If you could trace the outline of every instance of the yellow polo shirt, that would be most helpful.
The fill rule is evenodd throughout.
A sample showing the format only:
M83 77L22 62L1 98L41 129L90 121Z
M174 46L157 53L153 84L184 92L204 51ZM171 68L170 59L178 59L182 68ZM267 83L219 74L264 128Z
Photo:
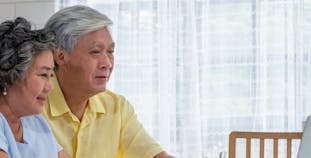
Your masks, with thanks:
M132 105L122 96L116 94L108 90L90 98L81 123L71 112L65 100L56 78L55 76L54 81L54 88L48 97L48 99L43 114L50 125L55 136L58 141L73 158L151 158L162 151L161 147L148 135L141 124L137 119Z

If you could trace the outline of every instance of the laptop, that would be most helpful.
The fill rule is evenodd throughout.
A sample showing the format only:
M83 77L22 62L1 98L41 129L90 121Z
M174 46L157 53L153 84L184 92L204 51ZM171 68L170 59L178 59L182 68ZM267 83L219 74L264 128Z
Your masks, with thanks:
M308 116L306 121L304 127L302 138L300 142L300 145L298 150L298 154L297 158L311 158L311 115L309 116Z

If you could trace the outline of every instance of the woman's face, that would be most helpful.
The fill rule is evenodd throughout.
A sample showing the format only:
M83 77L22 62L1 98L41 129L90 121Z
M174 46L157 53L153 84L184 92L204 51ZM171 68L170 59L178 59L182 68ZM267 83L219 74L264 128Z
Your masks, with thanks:
M71 81L65 83L71 87L78 87L80 92L81 91L86 94L92 95L96 94L105 90L108 81L114 66L114 54L113 56L114 48L114 43L110 34L106 27L87 34L79 38L71 54L65 53L64 56L65 63L59 64L59 68L65 73L57 77L65 77L67 81Z
M51 79L54 73L53 74L54 65L52 51L46 50L41 53L35 57L32 64L26 72L25 77L22 81L9 87L7 91L8 92L7 97L8 103L11 109L16 114L20 116L32 115L33 114L38 114L42 112L44 104L47 99L48 94L53 88Z

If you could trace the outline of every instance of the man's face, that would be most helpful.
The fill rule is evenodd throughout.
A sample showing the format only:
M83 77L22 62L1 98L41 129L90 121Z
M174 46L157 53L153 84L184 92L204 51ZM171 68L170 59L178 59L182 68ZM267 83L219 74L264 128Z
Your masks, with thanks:
M82 91L86 93L92 94L96 94L105 90L108 81L114 66L114 54L113 56L114 48L114 43L110 34L106 27L87 34L79 38L71 54L64 53L65 57L64 64L59 67L64 70L63 76L64 74L67 81L71 82L70 84L77 87Z

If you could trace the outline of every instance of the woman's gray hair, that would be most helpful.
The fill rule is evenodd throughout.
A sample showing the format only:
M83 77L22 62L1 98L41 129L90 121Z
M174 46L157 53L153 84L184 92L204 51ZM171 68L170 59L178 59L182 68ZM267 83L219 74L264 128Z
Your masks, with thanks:
M55 32L56 36L56 43L58 48L65 49L69 53L71 53L76 43L80 37L91 32L96 31L100 29L105 27L110 28L108 27L112 25L112 21L105 15L89 7L80 5L77 5L65 8L64 8L55 13L52 17L50 17L45 26L45 28L50 29Z
M4 87L15 84L23 79L25 74L32 62L35 57L40 54L45 50L49 50L54 51L55 47L55 34L49 31L44 29L38 30L31 30L31 25L25 18L19 17L12 21L6 21L0 24L0 91L2 91Z

